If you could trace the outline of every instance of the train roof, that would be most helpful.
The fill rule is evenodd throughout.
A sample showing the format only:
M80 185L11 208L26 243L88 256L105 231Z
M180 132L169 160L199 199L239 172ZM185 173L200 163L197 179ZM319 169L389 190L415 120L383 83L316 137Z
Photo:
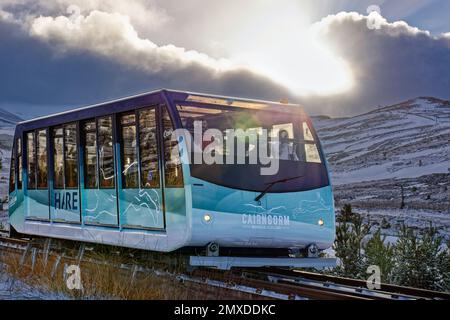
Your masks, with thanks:
M303 108L298 104L271 101L209 94L185 91L166 89L157 89L151 91L90 105L70 110L19 122L18 126L25 130L34 129L35 125L44 126L51 126L67 122L87 119L106 114L123 112L140 106L143 107L161 100L161 96L166 99L176 103L185 102L208 104L226 105L230 107L242 107L251 109L266 107L282 107L291 111L298 112L303 112Z

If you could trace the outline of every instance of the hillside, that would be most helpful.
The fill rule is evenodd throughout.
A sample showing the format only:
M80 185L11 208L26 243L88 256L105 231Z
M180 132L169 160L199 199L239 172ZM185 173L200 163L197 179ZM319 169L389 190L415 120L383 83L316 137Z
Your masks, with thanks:
M8 188L8 184L10 163L11 147L13 139L14 129L16 123L22 120L21 118L17 116L12 113L0 108L0 162L1 166L0 175L0 211L3 205L2 203L7 200ZM0 212L0 228L6 226L6 215Z
M432 98L418 98L391 106L379 108L368 113L346 118L314 117L313 119L331 168L337 207L349 202L357 208L372 215L390 210L390 214L395 211L397 216L403 216L407 219L413 216L422 217L430 217L446 228L450 227L450 102ZM403 190L404 210L400 210Z

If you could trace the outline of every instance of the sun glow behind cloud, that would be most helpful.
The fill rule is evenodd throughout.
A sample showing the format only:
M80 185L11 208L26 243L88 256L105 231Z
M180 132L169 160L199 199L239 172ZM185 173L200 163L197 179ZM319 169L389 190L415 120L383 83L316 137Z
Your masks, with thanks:
M298 7L288 6L280 6L275 3L271 7L266 7L267 12L248 16L248 21L234 38L234 44L229 47L235 49L230 58L242 65L246 65L259 72L268 76L278 83L290 89L294 94L303 95L327 95L340 93L350 90L354 84L350 66L341 58L335 55L331 48L324 43L317 28L309 20L306 11L300 11Z
M309 18L308 7L295 1L283 1L263 0L235 3L217 4L209 12L200 28L195 27L196 22L188 23L170 16L172 11L157 10L154 6L147 8L141 0L131 1L129 5L117 6L115 1L59 0L50 5L45 1L40 1L44 15L36 12L20 24L34 37L49 43L62 54L68 51L87 51L147 72L151 74L162 72L181 70L196 65L208 71L215 79L229 72L244 69L269 79L289 90L295 95L320 95L324 96L349 91L353 85L353 77L350 66L330 48L312 26L314 22ZM170 33L171 28L184 35L183 43L164 38L154 42L151 33L146 34L142 18L143 14L156 22L148 26L155 33ZM80 15L73 20L64 9L67 5L80 7ZM206 48L208 42L217 44L225 49L222 55L211 52ZM192 46L192 41L201 47Z

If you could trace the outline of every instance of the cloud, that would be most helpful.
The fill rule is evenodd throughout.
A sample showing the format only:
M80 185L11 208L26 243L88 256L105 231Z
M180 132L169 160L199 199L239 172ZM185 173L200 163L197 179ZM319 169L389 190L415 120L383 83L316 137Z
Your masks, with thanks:
M29 21L29 25L15 23L0 19L0 34L1 44L0 75L0 105L5 108L12 106L25 117L40 115L141 92L161 87L265 99L280 99L289 95L287 90L265 77L242 68L229 67L227 63L209 57L203 54L170 45L158 46L149 40L140 38L127 17L119 14L95 11L75 21L63 16L53 17L38 16Z
M301 100L315 113L324 113L345 115L368 111L379 105L391 104L419 96L434 96L450 100L450 37L446 35L433 36L427 31L410 26L406 22L400 21L390 23L380 15L375 16L377 28L368 28L373 22L366 16L355 13L342 12L336 15L331 15L312 26L321 38L327 42L334 52L348 62L351 67L355 85L351 91L337 95L325 97L309 97Z
M368 111L379 105L385 105L424 95L450 99L450 33L437 36L401 21L389 22L381 16L344 12L326 17L312 26L315 36L341 61L350 69L353 87L346 92L325 96L314 95L302 96L296 95L269 77L245 65L236 64L230 57L211 56L200 50L191 50L164 40L165 28L176 26L182 13L178 12L173 16L154 1L74 0L57 0L50 2L39 0L0 0L0 34L2 41L0 67L0 86L4 89L0 95L0 104L13 102L18 105L53 105L58 108L96 102L158 87L165 87L273 100L287 97L292 101L301 101L310 113L317 114L346 115ZM295 70L282 54L287 52L295 58L293 51L282 48L266 62L275 65L287 65L293 75L302 73L302 78L320 80L314 72L314 68ZM191 48L199 35L187 37L188 31L183 30L184 47ZM214 23L215 14L226 15L221 11L208 10L209 14L204 24ZM249 42L244 48L252 47L255 43L249 34L243 33ZM67 10L69 5L77 5L81 10ZM152 37L151 33L159 33L159 43ZM374 18L377 28L367 28ZM276 47L270 40L266 42L267 48ZM330 78L339 79L339 74L329 74ZM265 34L258 34L260 40L265 38Z
M32 23L30 31L31 36L50 42L61 51L85 51L109 58L125 65L137 68L142 68L151 73L157 73L163 71L171 72L184 69L190 66L196 65L206 68L212 72L223 72L238 69L232 66L231 62L224 59L213 59L206 55L193 50L189 50L171 45L159 46L147 39L140 38L137 32L131 24L128 16L117 13L108 13L95 10L86 16L80 15L71 19L65 16L54 17L38 17Z

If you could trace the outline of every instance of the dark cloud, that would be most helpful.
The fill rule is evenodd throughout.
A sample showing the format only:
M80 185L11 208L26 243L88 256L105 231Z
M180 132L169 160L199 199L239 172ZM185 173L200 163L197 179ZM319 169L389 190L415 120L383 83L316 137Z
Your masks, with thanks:
M168 88L265 99L280 99L289 95L286 89L265 78L248 71L239 69L216 74L198 64L191 64L180 70L163 71L152 73L133 67L128 67L122 63L87 52L76 52L56 53L51 43L46 43L32 37L14 24L0 22L0 37L2 41L0 47L0 89L0 106L5 109L12 109L23 117L37 116L72 108L76 106L89 104L125 96L158 88Z
M355 86L350 92L330 97L311 97L303 100L310 110L315 113L342 114L340 115L359 113L370 110L379 105L386 105L421 96L432 96L446 99L450 99L450 37L443 36L433 37L428 33L411 27L403 23L387 23L384 19L380 20L380 29L368 29L367 24L367 18L357 14L342 13L336 16L331 16L321 22L321 27L326 29L325 38L331 45L336 53L347 61L352 68Z
M370 30L367 26L367 18L355 13L342 13L325 19L315 26L322 30L322 35L336 54L346 61L353 73L354 85L351 91L337 95L325 96L296 97L286 89L267 78L243 69L233 69L217 72L200 56L195 63L186 63L188 54L179 48L171 47L179 56L174 59L175 66L165 67L167 60L163 55L161 70L154 71L152 56L158 57L151 46L144 52L137 50L133 53L127 54L127 37L119 37L118 52L114 52L114 46L108 47L110 43L88 43L97 35L87 33L71 39L56 21L43 21L47 27L40 37L30 35L29 26L25 29L16 23L0 22L0 98L0 107L20 113L24 117L40 115L129 95L162 87L252 98L275 100L288 97L292 102L302 102L311 114L347 115L367 111L379 105L387 105L419 96L433 96L450 100L450 36L434 37L427 33L410 27L404 23L388 23L383 19L379 30ZM83 46L73 45L72 40L83 41ZM121 32L127 28L115 30L117 35L130 34ZM137 39L131 37L132 44ZM105 54L104 47L110 50Z

